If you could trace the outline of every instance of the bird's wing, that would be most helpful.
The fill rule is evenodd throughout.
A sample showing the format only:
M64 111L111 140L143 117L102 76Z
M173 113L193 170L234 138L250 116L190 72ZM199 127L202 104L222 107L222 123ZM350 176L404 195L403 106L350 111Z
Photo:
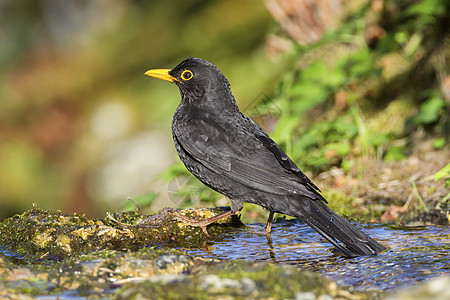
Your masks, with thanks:
M213 172L221 174L231 179L254 189L270 193L284 195L302 195L314 200L319 199L324 200L322 196L317 192L318 190L279 147L276 143L267 136L258 125L249 119L245 121L247 126L239 126L240 124L231 123L226 125L220 125L212 118L201 117L191 120L183 126L174 126L174 135L180 145L188 154Z

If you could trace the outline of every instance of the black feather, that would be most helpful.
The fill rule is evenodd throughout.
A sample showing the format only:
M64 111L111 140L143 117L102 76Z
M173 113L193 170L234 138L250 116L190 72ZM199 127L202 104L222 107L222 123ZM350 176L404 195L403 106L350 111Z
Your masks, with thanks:
M177 152L189 171L207 185L230 198L232 211L238 211L244 202L260 205L272 212L277 212L297 217L310 226L330 242L345 256L374 255L386 248L362 232L330 209L320 191L272 139L253 121L240 112L231 91L228 81L218 68L206 61L189 57L169 72L174 77L182 95L182 99L173 117L172 126L173 137ZM186 81L181 78L181 73L186 70L193 72L193 77Z

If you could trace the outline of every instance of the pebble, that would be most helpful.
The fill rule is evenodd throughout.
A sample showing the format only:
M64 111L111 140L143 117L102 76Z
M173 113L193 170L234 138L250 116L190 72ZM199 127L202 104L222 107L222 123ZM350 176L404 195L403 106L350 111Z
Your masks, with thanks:
M300 292L302 293L297 293L295 297L295 300L316 300L316 297L314 293L312 292Z
M256 290L257 287L255 282L249 278L243 278L240 280L231 279L227 278L220 278L219 276L211 274L212 275L207 275L202 278L201 288L210 292L217 293L226 291L226 289L232 289L236 291L240 291L244 294L249 294Z

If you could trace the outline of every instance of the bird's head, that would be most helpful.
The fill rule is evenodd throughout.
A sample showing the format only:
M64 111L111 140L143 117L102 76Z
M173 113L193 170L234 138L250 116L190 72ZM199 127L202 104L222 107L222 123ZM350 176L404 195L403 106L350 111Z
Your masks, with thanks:
M182 99L192 105L200 105L215 104L216 108L221 107L230 107L229 101L233 103L232 107L237 107L231 91L229 82L219 69L211 63L201 59L191 57L184 60L172 69L153 69L146 72L146 75L174 83L179 87Z

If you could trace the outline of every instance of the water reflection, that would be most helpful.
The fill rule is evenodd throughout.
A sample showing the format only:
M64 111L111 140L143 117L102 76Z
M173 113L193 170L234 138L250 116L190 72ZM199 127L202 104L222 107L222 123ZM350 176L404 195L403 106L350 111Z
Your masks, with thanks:
M231 233L224 238L203 249L182 249L190 254L205 257L228 260L235 260L268 261L281 264L288 264L320 272L326 277L341 284L350 285L359 290L375 289L387 290L413 284L420 281L443 275L450 275L449 267L450 233L449 229L435 226L415 227L355 225L390 249L377 256L370 256L348 259L333 253L333 247L310 228L297 220L276 222L273 226L272 239L265 238L263 224L249 224L246 229Z

